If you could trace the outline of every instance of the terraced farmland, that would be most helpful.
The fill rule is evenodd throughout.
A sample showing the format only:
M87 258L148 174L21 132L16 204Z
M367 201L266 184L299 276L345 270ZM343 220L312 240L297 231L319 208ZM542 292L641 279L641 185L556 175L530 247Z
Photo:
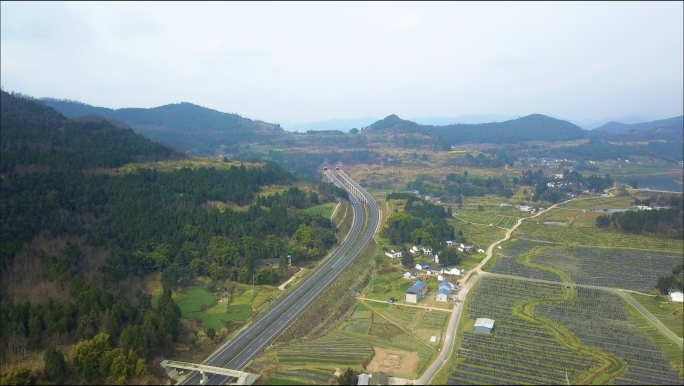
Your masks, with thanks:
M494 335L487 335L469 332L465 332L458 353L458 358L464 358L455 368L447 384L565 384L566 369L571 381L581 378L599 363L560 346L546 328L540 325L536 325L512 313L515 304L528 299L559 298L563 295L560 286L494 278L484 278L472 295L467 305L468 318L473 319L483 317L495 320Z
M543 248L549 245L544 243L537 243L525 240L515 240L504 243L501 250L497 251L498 255L490 267L486 268L488 272L552 281L560 281L560 278L555 273L540 269L535 267L531 267L520 262L526 255L533 256L536 250L535 249Z
M585 288L569 289L559 285L495 278L482 278L467 304L467 317L471 319L484 317L496 320L492 336L465 331L458 352L458 361L447 384L565 384L566 371L571 383L589 382L623 384L683 384L678 372L681 368L681 349L672 350L674 344L655 340L645 333L648 323L632 316L619 296L606 291ZM557 340L562 335L563 341Z
M458 215L454 216L456 217L469 222L487 225L491 224L506 228L512 228L522 216L517 217L515 216L502 215L493 211L487 211L469 210L465 209L463 210L458 210Z
M575 246L571 247L560 247L542 248L531 258L534 263L559 269L569 274L576 283L648 292L653 289L658 277L669 275L674 267L682 262L683 256L680 250L679 254L662 252L630 249L604 248Z
M550 226L542 224L545 219L541 218L524 221L513 233L513 237L536 240L553 242L570 245L585 245L624 248L636 248L653 250L682 251L684 247L684 242L680 239L669 239L627 234L621 233L617 231L600 229L595 226Z
M572 331L580 340L582 344L599 348L604 351L624 359L628 366L626 372L613 382L617 384L682 384L682 380L669 362L675 358L670 358L650 339L637 328L630 318L630 314L618 296L603 290L583 288L577 288L577 295L576 300L548 306L537 306L536 311L542 316L550 319Z

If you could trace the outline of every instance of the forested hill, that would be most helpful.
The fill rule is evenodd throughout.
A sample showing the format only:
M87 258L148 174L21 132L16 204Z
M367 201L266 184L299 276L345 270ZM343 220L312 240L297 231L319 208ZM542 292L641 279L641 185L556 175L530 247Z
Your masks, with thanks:
M278 125L247 119L235 114L221 112L185 102L161 106L153 108L132 108L112 109L87 105L79 102L46 98L45 103L70 118L87 115L95 115L107 118L112 118L130 125L134 130L156 141L168 144L178 149L187 150L193 150L199 153L212 153L216 149L222 146L230 147L243 142L251 142L266 141L280 138L286 135L285 131Z
M477 124L458 124L443 126L426 126L428 133L439 136L450 143L513 143L521 141L564 141L580 139L587 137L587 132L579 127L569 122L552 118L541 114L534 114L508 121Z
M130 162L149 161L183 157L172 149L149 140L127 128L96 117L86 117L70 120L55 110L34 99L12 95L3 91L1 96L0 115L1 132L0 139L2 149L1 168L3 173L20 168L38 168L42 170L82 169L106 167L118 167Z
M439 142L451 145L461 143L513 143L523 141L565 141L586 138L588 132L569 122L538 114L528 116L503 122L495 122L479 124L455 124L443 126L420 125L414 122L402 119L395 115L391 115L369 126L364 132L368 134L377 133L396 134L400 133L423 134L440 140Z
M649 131L659 129L669 129L676 130L680 132L684 131L684 115L672 118L634 124L625 124L617 122L609 122L595 129L597 131L604 131L612 133L625 133L633 130L640 131Z

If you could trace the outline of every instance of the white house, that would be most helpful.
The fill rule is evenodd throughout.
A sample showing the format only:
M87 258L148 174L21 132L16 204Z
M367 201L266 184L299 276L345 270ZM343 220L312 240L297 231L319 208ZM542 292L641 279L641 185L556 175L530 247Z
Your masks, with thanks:
M369 385L370 381L370 377L369 374L359 374L358 377L358 381L357 385Z
M477 252L480 253L485 253L485 250L481 249L478 249Z
M437 276L438 280L444 280L444 276L440 274L440 275Z
M678 291L670 291L670 298L672 302L684 302L684 295L682 292Z
M434 258L435 263L439 263L439 256L437 255L435 255Z
M410 253L415 254L416 254L421 250L416 246L412 246L411 250L410 248Z
M406 272L403 276L403 278L408 279L412 278L412 276L411 272Z
M460 252L464 252L463 248L459 247L458 250Z
M460 245L461 250L462 249L464 248L464 244L462 242Z
M436 301L445 302L447 302L450 294L449 290L448 290L445 288L440 288L436 293Z
M432 248L422 248L424 254L429 255L433 254L432 253Z
M453 275L461 275L461 270L456 268L442 268L442 274Z
M395 250L390 250L389 252L385 252L386 255L391 258L400 258L402 257L402 253L401 251L397 252L393 251Z
M415 267L416 269L421 270L422 270L422 266L420 264L416 264Z
M474 246L471 244L465 244L463 248L465 252L469 252L473 250Z
M455 243L452 241L446 241L446 245L449 246L451 246Z
M532 210L532 207L530 206L525 205L521 205L519 208L521 211L528 212Z

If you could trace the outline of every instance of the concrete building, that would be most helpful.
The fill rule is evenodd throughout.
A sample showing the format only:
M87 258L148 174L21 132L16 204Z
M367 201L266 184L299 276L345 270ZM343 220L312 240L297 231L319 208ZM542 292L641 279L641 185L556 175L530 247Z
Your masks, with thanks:
M684 302L684 295L682 292L678 291L674 290L676 291L670 291L670 298L672 302Z
M436 300L442 302L447 302L450 294L449 290L445 288L440 288L436 293Z
M492 331L494 326L495 321L491 319L483 318L478 318L475 323L474 328L475 326L475 332L487 334L491 334Z
M370 379L370 378L369 374L359 374L358 377L358 381L357 385L369 385Z
M406 303L416 303L424 297L427 290L427 284L421 281L417 281L415 284L406 291Z
M385 252L386 255L391 258L401 258L402 256L402 252L400 251L396 252L393 250L388 251L390 252Z

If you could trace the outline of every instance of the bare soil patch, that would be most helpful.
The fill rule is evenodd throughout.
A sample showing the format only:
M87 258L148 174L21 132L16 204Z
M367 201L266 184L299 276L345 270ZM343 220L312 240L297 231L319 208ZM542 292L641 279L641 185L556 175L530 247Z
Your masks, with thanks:
M419 366L420 360L419 356L417 352L410 352L399 350L394 350L378 348L372 348L376 353L366 369L371 372L375 372L380 371L388 373L389 375L402 377L415 378L417 370Z

